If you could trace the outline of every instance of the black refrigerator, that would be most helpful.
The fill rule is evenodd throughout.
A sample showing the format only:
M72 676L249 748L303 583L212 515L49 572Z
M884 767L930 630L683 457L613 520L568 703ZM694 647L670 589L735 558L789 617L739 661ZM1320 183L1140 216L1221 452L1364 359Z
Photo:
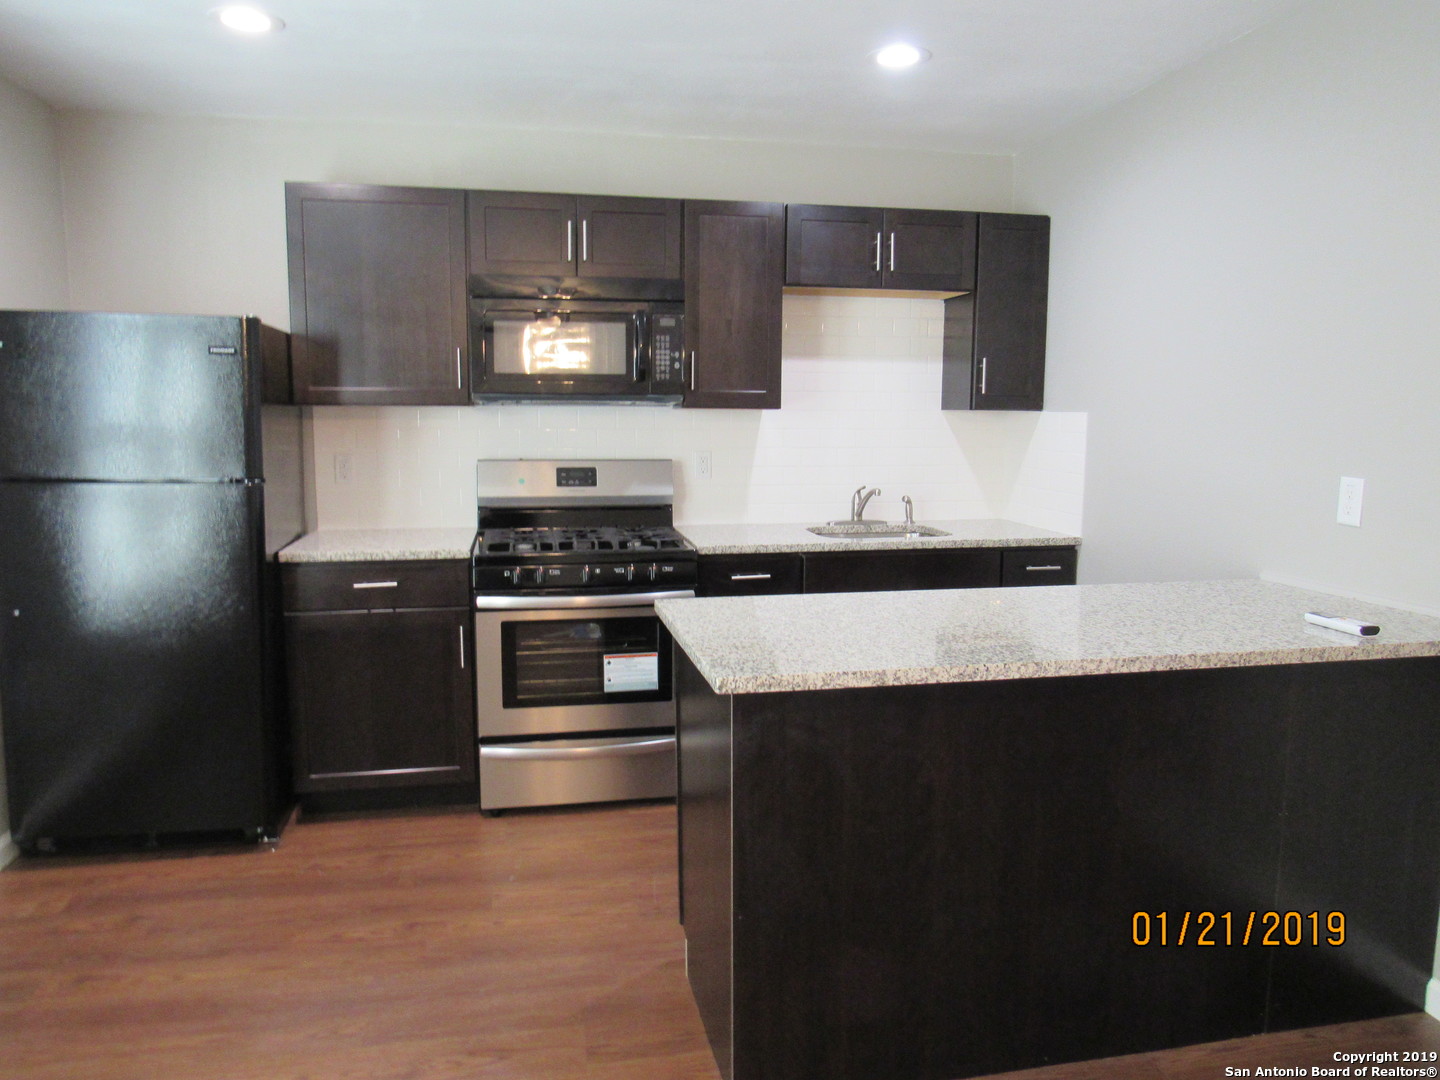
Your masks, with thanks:
M301 415L290 402L289 337L253 318L3 311L0 315L0 704L11 833L23 851L226 837L255 840L275 837L289 802L284 760L284 701L275 553L304 531L305 503Z

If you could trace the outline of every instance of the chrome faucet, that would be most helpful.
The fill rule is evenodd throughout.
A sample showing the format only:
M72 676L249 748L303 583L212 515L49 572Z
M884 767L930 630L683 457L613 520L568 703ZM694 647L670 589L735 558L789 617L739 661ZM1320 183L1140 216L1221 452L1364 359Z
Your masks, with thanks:
M871 487L868 491L863 484L852 496L851 520L855 522L862 521L865 508L872 497L882 494L881 489Z
M913 503L909 495L904 495L901 500L905 507L904 525L908 528L914 526L913 509Z

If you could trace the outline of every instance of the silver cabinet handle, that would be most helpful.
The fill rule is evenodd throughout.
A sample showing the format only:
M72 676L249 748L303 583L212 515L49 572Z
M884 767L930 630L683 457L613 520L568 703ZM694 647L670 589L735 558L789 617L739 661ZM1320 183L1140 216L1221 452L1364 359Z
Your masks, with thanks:
M695 350L690 350L690 382L689 387L692 392L696 389L696 377L697 355Z
M986 394L987 376L987 358L983 356L981 360L980 381L980 387L979 392L982 396Z
M746 573L742 574L730 574L730 581L741 581L772 580L772 574L768 573Z
M581 219L581 253L580 257L581 261L588 261L588 219Z
M874 268L877 273L881 271L882 243L882 231L877 231L875 239L875 249Z
M1038 566L1028 565L1024 568L1028 571L1060 571L1064 568L1059 565L1048 565Z
M573 262L574 258L574 221L571 219L567 221L567 227L566 231L567 235L567 262Z
M352 589L369 589L392 588L398 587L398 581L392 580L388 581L356 582L352 584Z
M673 751L676 741L674 735L600 745L561 747L480 745L479 752L481 758L519 760L573 760L643 755Z
M456 346L456 363L457 389L463 389L462 364L462 347Z
M891 231L889 238L889 263L888 267L889 271L894 272L895 268L895 252L896 244L894 231Z
M459 628L459 665L462 670L466 668L465 655L465 628L462 624Z
M695 595L693 589L683 589L636 593L605 594L599 593L563 596L479 595L474 596L475 609L481 611L518 611L567 609L639 607L651 606L655 600L689 598Z

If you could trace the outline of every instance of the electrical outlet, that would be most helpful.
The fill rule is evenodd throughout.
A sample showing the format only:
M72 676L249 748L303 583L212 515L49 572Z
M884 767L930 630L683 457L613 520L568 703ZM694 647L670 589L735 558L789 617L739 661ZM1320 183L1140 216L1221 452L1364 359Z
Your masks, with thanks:
M1340 484L1336 523L1355 527L1359 527L1361 523L1364 483L1364 479L1349 477L1341 477Z
M710 480L713 475L713 465L711 451L697 451L694 458L696 475L698 480Z
M334 480L337 485L347 485L351 483L352 477L352 456L347 453L339 453L334 456Z

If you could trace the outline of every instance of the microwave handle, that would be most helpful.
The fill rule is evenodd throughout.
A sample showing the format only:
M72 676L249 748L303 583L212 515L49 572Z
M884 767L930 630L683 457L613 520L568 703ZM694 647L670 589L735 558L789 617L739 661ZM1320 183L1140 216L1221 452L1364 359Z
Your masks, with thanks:
M644 340L645 323L642 314L634 311L631 316L634 338L634 344L631 351L632 367L632 380L635 384L642 380L641 365L641 354L645 347Z

